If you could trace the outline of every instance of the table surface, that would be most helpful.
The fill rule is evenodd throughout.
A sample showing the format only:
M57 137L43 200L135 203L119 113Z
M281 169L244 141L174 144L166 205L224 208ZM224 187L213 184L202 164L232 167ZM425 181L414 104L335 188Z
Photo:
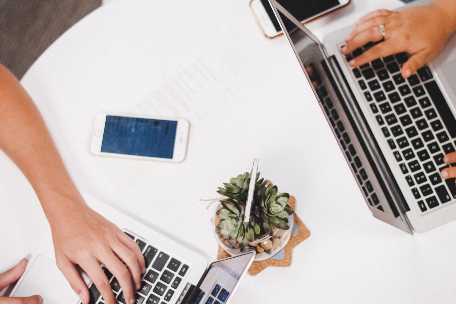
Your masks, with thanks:
M255 277L247 276L233 299L233 303L398 302L455 302L454 285L456 277L455 223L450 223L427 233L411 236L374 218L370 213L291 49L284 36L270 41L263 37L253 19L246 0L174 0L170 1L118 0L95 11L69 30L42 55L21 81L42 112L66 165L80 190L92 195L147 225L194 249L210 260L216 259L217 246L209 222L211 214L200 199L217 198L216 188L233 176L250 170L253 157L259 158L261 174L297 198L297 213L311 231L311 237L294 250L291 268L270 268ZM89 148L94 119L99 111L185 117L191 124L187 159L179 164L96 157L90 154ZM32 189L22 174L4 154L0 154L0 195L2 214L0 222L1 272L12 266L21 258L34 253L34 248L51 241L49 228ZM355 0L346 8L308 25L321 37L335 27L344 27L371 10L382 7L392 8L400 4L394 0L383 2Z

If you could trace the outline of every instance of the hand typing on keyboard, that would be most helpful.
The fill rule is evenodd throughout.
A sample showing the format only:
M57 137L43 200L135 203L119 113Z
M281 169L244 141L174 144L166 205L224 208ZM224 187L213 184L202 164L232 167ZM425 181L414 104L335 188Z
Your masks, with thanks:
M19 264L14 267L6 272L0 275L0 292L9 285L17 281L21 277L25 270L27 265L27 259L22 259ZM0 297L0 304L40 304L43 302L42 297L38 295L27 297Z
M447 179L456 178L456 167L447 167L441 171L441 175L443 179ZM456 164L456 152L453 152L446 155L445 156L443 160L447 165Z
M426 6L411 8L398 12L393 12L386 10L381 10L370 13L360 19L356 24L356 28L346 39L346 45L340 50L344 54L348 54L371 42L378 42L384 39L384 42L378 44L371 49L358 56L349 62L350 66L357 67L377 59L398 53L407 52L411 55L410 59L405 63L402 69L402 76L407 79L420 68L438 55L451 35L456 29L456 2L452 0L437 0L433 3ZM384 26L384 35L380 29L380 25Z

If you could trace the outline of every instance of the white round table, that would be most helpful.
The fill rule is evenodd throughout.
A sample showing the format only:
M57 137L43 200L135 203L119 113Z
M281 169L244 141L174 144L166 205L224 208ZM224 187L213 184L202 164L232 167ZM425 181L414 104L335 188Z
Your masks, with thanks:
M454 285L456 281L456 225L451 223L425 234L411 236L372 217L359 191L307 82L285 38L270 40L262 37L251 15L247 0L166 0L117 0L95 11L69 30L44 53L21 81L42 113L70 173L80 189L147 225L196 250L211 260L216 258L217 246L209 221L212 214L199 199L216 198L216 188L234 176L250 170L253 158L259 158L261 174L297 198L297 213L311 231L311 237L293 250L293 265L288 268L268 268L256 277L247 276L232 301L236 303L399 302L455 302ZM100 111L184 117L191 122L187 159L178 164L98 157L91 155L89 148L94 119ZM1 271L5 270L43 241L51 241L49 228L35 195L23 176L5 155L0 154L0 196L2 211L0 223ZM352 6L311 25L340 25L338 19L346 12L358 17L376 6L355 1Z

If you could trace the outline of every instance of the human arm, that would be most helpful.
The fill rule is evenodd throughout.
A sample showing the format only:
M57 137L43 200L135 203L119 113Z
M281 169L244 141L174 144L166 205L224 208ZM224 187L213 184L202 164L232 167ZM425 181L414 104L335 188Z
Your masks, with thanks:
M113 224L87 206L69 175L40 114L32 100L11 72L0 64L0 147L13 161L25 175L36 193L51 227L57 265L69 282L74 291L80 296L84 303L89 302L89 292L76 266L79 265L91 278L107 303L116 303L108 281L100 266L102 262L119 281L127 301L134 300L134 290L139 289L141 273L145 271L144 259L136 243ZM128 268L123 265L119 258L125 262Z

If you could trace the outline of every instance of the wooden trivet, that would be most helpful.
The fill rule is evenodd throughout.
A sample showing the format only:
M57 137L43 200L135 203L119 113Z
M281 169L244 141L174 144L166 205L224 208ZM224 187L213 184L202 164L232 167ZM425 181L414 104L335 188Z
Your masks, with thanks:
M294 247L295 247L305 240L310 236L310 232L300 219L296 214L296 200L294 196L290 196L289 200L289 204L291 208L295 211L294 216L294 227L289 241L284 249L283 249L274 256L268 259L263 261L253 262L248 272L250 275L254 276L258 274L268 267L270 266L281 267L289 267L292 263L292 251ZM220 247L218 249L218 260L230 257L230 254L228 253Z

